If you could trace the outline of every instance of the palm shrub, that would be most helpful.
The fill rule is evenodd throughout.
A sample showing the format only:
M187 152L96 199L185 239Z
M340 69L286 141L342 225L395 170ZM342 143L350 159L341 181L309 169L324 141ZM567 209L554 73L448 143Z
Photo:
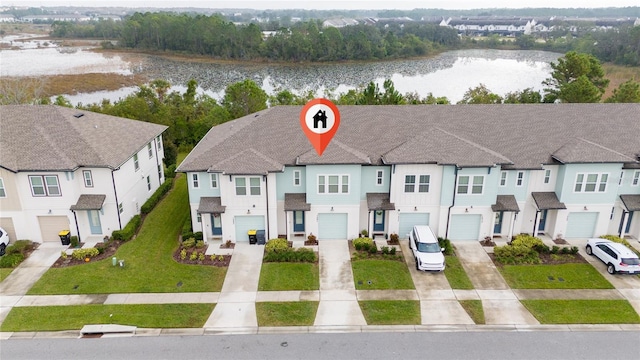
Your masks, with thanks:
M286 251L290 248L289 247L287 239L278 238L274 239L271 239L267 242L265 246L265 250L267 253L278 252L282 252Z
M353 245L356 250L361 251L370 251L371 248L376 248L374 243L372 239L364 237L360 237L353 240Z

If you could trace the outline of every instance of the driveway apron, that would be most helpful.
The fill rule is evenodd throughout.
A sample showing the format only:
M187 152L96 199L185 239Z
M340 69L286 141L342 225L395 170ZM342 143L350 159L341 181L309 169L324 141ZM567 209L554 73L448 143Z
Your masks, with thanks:
M205 324L204 328L254 328L258 327L255 304L264 249L263 245L251 245L237 242L216 306Z
M367 325L358 303L350 260L348 242L344 240L325 240L319 242L320 293L320 301L314 324L318 326L354 326Z
M539 323L526 309L519 301L516 296L506 283L498 271L488 255L478 241L461 241L459 242L454 242L457 254L479 297L482 301L486 324L494 325L513 324L523 324L534 325Z

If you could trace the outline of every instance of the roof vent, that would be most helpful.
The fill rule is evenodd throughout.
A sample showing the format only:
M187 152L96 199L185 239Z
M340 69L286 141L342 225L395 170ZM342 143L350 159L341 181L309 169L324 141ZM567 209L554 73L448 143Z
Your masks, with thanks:
M84 116L86 114L82 113L77 113L73 115L75 118L80 118Z

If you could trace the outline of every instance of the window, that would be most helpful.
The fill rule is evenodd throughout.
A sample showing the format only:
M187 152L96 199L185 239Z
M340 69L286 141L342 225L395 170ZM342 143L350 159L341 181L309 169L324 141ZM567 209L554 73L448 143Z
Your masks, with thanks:
M301 184L301 171L299 170L294 170L293 173L293 185L296 186L300 186Z
M254 195L260 195L261 193L260 187L261 187L260 181L260 177L249 177L249 188L247 192L247 178L243 177L236 177L235 180L236 191L236 195L242 196L247 194Z
M419 179L419 183L418 192L429 192L430 175L420 175Z
M241 177L237 177L236 179L235 177L236 195L245 195L247 194L246 187L246 178Z
M153 152L151 143L148 143L147 146L148 154L149 158L152 158L153 156Z
M3 180L4 179L0 178L0 197L6 197L6 193L4 185Z
M201 223L202 220L201 215L200 213L197 213L197 222L200 223Z
M124 212L123 203L119 203L118 206L118 210L121 215Z
M158 178L162 178L162 165L160 164L157 165L158 174Z
M523 185L524 173L525 172L519 171L517 174L516 186L521 186Z
M549 169L545 170L544 181L545 185L546 184L550 183L550 179L551 171L552 170Z
M210 176L210 182L211 188L217 188L218 186L218 178L216 173L211 173Z
M318 175L318 193L322 194L326 193L335 194L341 193L346 195L349 191L349 175Z
M138 172L139 168L138 153L137 155L136 153L133 157L134 163L134 168L136 172L137 170Z
M483 192L484 176L459 176L458 181L457 194L482 194Z
M192 179L192 187L195 188L199 188L199 175L197 173L193 173L192 175L191 173Z
M146 178L148 190L149 192L151 189L151 181L150 176L147 176Z
M250 180L250 194L253 195L260 195L260 178L256 177L251 177Z
M606 192L606 186L608 178L608 174L600 174L596 173L590 174L583 174L581 173L576 175L576 181L574 189L574 192Z
M610 215L610 219L611 221L614 217L615 213L615 207L612 207L612 210Z
M33 196L61 196L61 193L59 185L57 176L29 176L30 183Z
M383 185L384 179L384 171L382 170L377 170L376 175L376 185L380 186Z
M415 175L406 175L405 178L405 190L403 190L407 193L411 193L415 191Z
M156 140L158 151L161 151L162 149L162 141L161 136L158 136L156 139Z
M92 174L90 170L84 170L83 173L83 175L85 187L93 187Z
M502 186L506 186L507 182L507 179L508 175L507 171L502 171L500 177L500 181L499 186L504 187Z
M624 171L621 171L618 184L619 186L622 185L623 180L624 176Z
M635 171L633 177L632 182L632 186L638 186L640 183L640 171Z

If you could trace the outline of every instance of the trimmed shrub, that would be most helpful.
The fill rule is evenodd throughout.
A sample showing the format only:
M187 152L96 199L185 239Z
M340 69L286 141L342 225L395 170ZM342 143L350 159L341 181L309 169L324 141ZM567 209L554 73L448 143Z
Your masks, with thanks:
M267 253L278 252L284 252L290 249L288 243L289 242L285 239L278 238L274 239L271 239L267 242L265 246L265 250Z
M390 255L396 255L396 248L394 247L393 246L390 250Z
M70 239L70 246L73 248L77 248L79 245L79 241L78 236L71 236Z
M314 251L310 249L306 248L299 248L296 250L287 247L287 250L275 251L271 251L266 253L264 257L264 262L308 262L312 263L317 261L317 257Z
M153 209L171 188L173 184L173 179L172 178L168 179L165 179L165 183L161 184L151 197L143 204L140 210L142 214L147 214L153 210Z
M177 164L173 164L167 167L166 167L164 171L165 179L171 179L175 178L176 174L175 171L177 166L175 165Z
M494 255L497 261L503 264L513 265L524 264L536 264L540 263L539 254L533 249L523 245L507 245L505 246L498 246L494 247Z
M368 231L366 229L362 229L364 230L361 230L360 235L361 233L362 237L366 237L364 238L368 237Z
M452 245L450 240L445 238L438 237L438 242L440 247L445 249L443 254L446 255L453 255L454 252L453 245Z
M86 258L90 258L99 255L99 250L95 248L86 248L84 249L77 249L72 252L72 258L77 260L81 260Z
M181 245L182 245L183 248L191 248L195 246L196 245L196 241L195 238L191 237L184 240L183 240Z
M0 257L0 268L13 268L20 264L24 259L24 255L20 253L6 253L4 256Z
M203 240L203 235L202 231L197 231L199 232L194 232L193 235L196 240Z
M372 239L363 237L359 238L354 239L352 243L354 247L357 251L370 251L371 246L372 247L377 250L374 243Z
M24 255L26 251L30 249L33 245L33 243L29 240L18 240L11 244L6 248L6 254L20 254Z
M127 241L131 239L135 234L138 230L141 224L141 216L136 214L122 230L117 230L113 231L112 236L113 239L123 241Z

